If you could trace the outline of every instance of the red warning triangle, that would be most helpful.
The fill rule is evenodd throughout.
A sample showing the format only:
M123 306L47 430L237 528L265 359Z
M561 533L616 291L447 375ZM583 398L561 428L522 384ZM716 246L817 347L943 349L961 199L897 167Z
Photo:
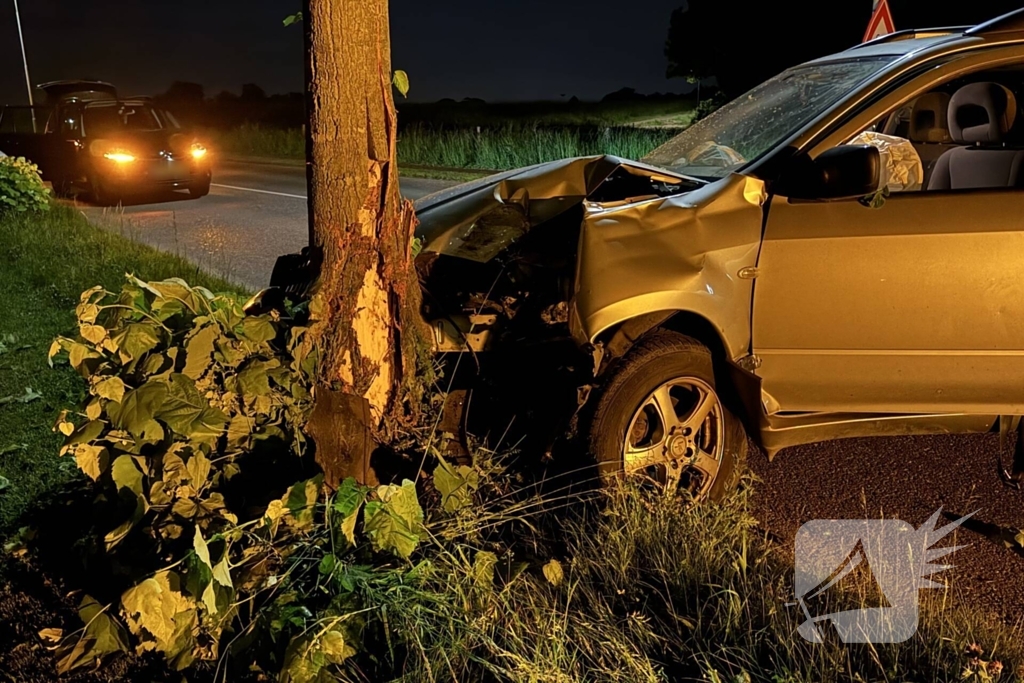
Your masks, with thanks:
M880 37L894 32L895 30L892 17L887 0L880 0L877 4L866 31L863 42L867 42Z

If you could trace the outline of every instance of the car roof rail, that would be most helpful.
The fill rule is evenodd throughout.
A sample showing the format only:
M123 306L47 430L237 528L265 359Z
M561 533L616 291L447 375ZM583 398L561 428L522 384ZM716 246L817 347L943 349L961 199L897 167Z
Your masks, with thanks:
M907 40L936 37L961 33L973 27L970 26L950 26L948 27L940 27L921 29L906 29L887 34L856 46L857 47Z
M972 27L965 31L965 35L979 36L983 36L1002 33L1019 33L1024 32L1024 7L1000 16Z

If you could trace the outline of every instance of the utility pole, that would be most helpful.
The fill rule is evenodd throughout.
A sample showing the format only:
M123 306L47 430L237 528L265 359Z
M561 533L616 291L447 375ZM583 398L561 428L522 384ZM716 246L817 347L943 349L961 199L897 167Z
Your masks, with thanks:
M18 0L13 0L14 3L15 17L18 30L22 56L28 97L30 106L34 106L31 81L27 60L25 45L18 6Z

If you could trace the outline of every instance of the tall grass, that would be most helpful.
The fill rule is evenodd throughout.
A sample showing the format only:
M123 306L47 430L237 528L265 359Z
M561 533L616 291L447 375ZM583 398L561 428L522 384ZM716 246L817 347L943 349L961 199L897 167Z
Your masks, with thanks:
M748 511L749 490L721 506L688 507L679 500L628 488L611 492L600 504L576 513L520 526L516 540L498 557L493 588L480 581L479 543L438 542L426 553L421 582L369 596L385 616L391 635L391 662L379 677L408 681L494 680L556 682L712 681L718 683L827 683L843 681L909 681L1012 680L1013 666L1022 662L1021 630L989 627L953 598L956 589L928 592L919 630L908 642L884 645L843 645L834 637L819 645L802 641L796 630L805 617L792 603L793 566L759 528ZM860 607L875 597L870 589L859 587L833 596L822 608L828 612ZM556 587L535 568L554 554L561 559L565 579ZM1003 679L983 677L980 662L998 658L1007 669ZM974 663L963 651L978 642L986 653ZM533 570L517 563L533 559Z
M609 154L631 159L639 159L678 133L679 129L659 128L580 126L539 126L511 124L497 127L431 127L420 125L400 129L398 145L399 164L456 168L505 170L569 157ZM222 134L218 141L222 151L229 154L300 159L304 157L305 149L301 131L264 128L257 126L244 126Z
M302 129L286 129L266 127L250 124L246 124L236 128L212 134L219 151L223 153L247 156L290 159L305 159L305 139Z
M492 127L513 123L523 125L627 126L637 124L686 126L692 121L697 102L695 97L669 97L665 98L613 100L597 102L570 101L556 102L547 101L521 102L444 101L429 103L416 103L401 101L397 103L400 124L445 125L463 127L487 126Z
M433 128L414 126L400 132L398 147L399 163L417 164L461 168L474 168L504 170L570 157L603 154L639 159L676 134L677 130L628 127L507 125L493 128Z

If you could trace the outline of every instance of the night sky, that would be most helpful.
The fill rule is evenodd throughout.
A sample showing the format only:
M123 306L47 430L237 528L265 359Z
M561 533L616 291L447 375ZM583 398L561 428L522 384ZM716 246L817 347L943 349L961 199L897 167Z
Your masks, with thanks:
M663 50L671 12L682 0L645 0L627 3L613 0L391 0L393 65L409 72L412 82L411 100L475 97L491 100L559 99L562 95L594 100L624 86L643 92L686 90L683 80L666 80ZM95 78L114 82L123 93L152 94L164 91L175 80L200 82L211 96L225 89L238 92L243 83L257 83L270 93L302 90L302 35L299 27L284 28L281 20L300 6L293 0L19 0L33 83L66 78ZM22 102L26 98L12 0L0 0L0 103Z
M474 97L492 101L578 98L592 101L625 86L643 93L688 91L685 80L664 78L667 64L663 51L672 12L688 0L390 0L394 67L411 74L411 101ZM300 8L300 0L20 0L33 83L70 78L95 78L114 82L124 94L158 94L176 80L202 83L210 97L225 89L238 93L243 83L257 83L269 94L302 90L302 28L282 26L282 19ZM797 0L754 6L749 1L691 0L715 7L709 27L696 27L701 39L712 39L724 59L776 69L857 43L870 15L871 0L834 0L823 15L821 0ZM936 3L932 0L890 0L897 28L975 23L1015 8L1020 0L987 0L983 2ZM0 103L26 100L12 0L0 0ZM773 74L753 70L754 82Z

